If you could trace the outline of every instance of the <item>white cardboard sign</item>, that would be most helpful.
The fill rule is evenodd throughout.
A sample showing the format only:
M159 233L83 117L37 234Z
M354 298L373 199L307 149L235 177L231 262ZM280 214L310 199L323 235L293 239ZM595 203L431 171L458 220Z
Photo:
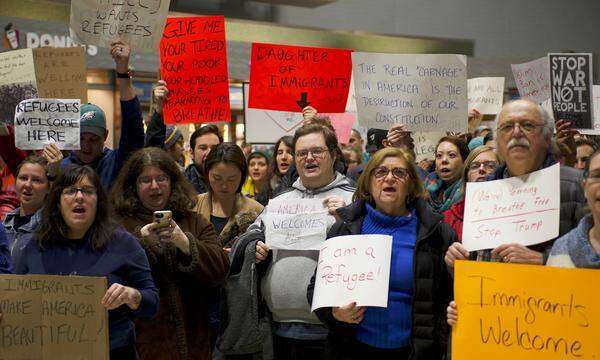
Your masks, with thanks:
M357 306L368 306L387 307L391 258L392 237L388 235L371 235L357 235L341 236L328 239L321 247L315 280L315 286L312 305L312 311L322 307L344 306L356 301Z
M118 1L78 0L72 0L70 14L70 35L76 42L88 45L94 45L110 49L110 42L121 40L128 44L137 52L156 52L164 29L169 8L170 0Z
M327 228L333 218L328 213L323 204L323 199L287 199L285 200L271 200L267 207L266 213L262 221L265 226L265 236L266 242L272 249L303 250L318 250L326 238Z
M446 132L413 132L412 135L414 142L415 147L414 149L417 163L424 159L435 160L435 155L436 145L442 137L446 136Z
M520 96L523 98L531 100L537 103L541 103L549 99L551 95L550 82L550 71L547 57L543 57L526 63L518 64L511 64L511 67L513 74Z
M504 86L504 77L481 77L481 78L468 79L468 105L469 109L475 109L482 114L496 115L499 112L503 104Z
M0 100L0 123L10 124L14 118L14 110L20 101L32 98L38 97L33 53L33 49L24 49L14 50L0 53Z
M407 124L409 131L438 131L442 129L448 131L463 132L467 130L467 92L466 55L404 54L388 54L352 52L355 91L360 124L368 128L388 129L394 124Z
M463 230L463 244L467 250L471 251L494 248L500 245L508 243L516 243L527 246L545 242L558 236L559 230L560 190L560 165L557 164L524 176L484 182L470 182L466 184L465 207Z
M16 106L14 123L15 127L15 144L17 148L24 150L36 150L43 149L44 145L54 143L61 150L80 150L80 99L36 99L23 100Z

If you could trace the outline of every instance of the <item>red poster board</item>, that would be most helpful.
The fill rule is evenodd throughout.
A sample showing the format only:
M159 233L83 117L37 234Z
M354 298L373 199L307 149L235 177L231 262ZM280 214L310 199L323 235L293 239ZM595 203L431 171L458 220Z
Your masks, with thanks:
M344 113L350 84L352 67L350 50L253 43L251 53L249 107L263 109L300 112L304 106L310 105L316 108L319 113Z
M186 17L168 18L160 45L160 64L161 79L165 81L169 90L168 100L163 104L163 111L165 122L170 124L215 122L220 121L230 121L229 83L227 65L225 31L224 16L208 16L206 17Z

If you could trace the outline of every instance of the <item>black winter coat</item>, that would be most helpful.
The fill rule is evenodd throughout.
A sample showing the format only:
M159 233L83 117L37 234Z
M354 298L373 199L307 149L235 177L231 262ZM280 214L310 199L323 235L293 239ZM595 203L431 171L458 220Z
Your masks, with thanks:
M415 245L413 265L414 267L411 344L411 360L430 360L443 359L446 353L449 331L446 321L446 308L452 297L453 282L444 262L444 257L449 245L457 240L457 235L449 225L443 222L443 217L431 209L427 203L419 199L410 204L415 208L418 219L417 237ZM337 321L333 316L330 307L316 310L317 317L328 326L329 332L327 354L330 359L350 359L357 325ZM366 214L366 206L364 201L357 201L347 207L338 210L341 219L335 223L328 233L328 238L339 236L360 234L362 223ZM311 303L315 280L314 275L308 289L308 299Z

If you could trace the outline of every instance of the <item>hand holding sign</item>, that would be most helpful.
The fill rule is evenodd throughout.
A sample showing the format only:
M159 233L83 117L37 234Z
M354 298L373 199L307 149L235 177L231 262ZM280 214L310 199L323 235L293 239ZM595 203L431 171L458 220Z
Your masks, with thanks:
M43 151L43 155L46 159L48 163L47 168L47 175L50 177L54 177L58 176L60 169L60 164L63 158L63 154L62 153L55 143L51 143L44 146Z
M345 306L337 307L332 307L332 314L335 319L339 321L344 322L351 324L359 324L363 320L366 307L357 307L355 301Z
M123 305L127 305L130 309L134 310L138 310L141 300L141 293L136 289L129 287L117 283L113 283L106 292L101 301L101 304L108 310L112 310L117 308Z
M117 41L110 44L111 48L110 49L110 53L116 65L116 71L119 73L128 73L129 69L129 61L131 50L129 45L121 41Z

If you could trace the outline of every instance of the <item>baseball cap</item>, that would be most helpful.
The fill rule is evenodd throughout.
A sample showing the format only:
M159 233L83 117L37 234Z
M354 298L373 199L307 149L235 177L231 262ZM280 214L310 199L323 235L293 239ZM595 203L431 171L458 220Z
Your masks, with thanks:
M383 129L369 128L367 134L367 142L366 151L370 153L375 152L383 148L383 140L386 139L388 131Z
M106 127L106 119L104 111L95 104L87 103L82 105L80 109L80 123L81 133L90 133L98 136L104 138Z

